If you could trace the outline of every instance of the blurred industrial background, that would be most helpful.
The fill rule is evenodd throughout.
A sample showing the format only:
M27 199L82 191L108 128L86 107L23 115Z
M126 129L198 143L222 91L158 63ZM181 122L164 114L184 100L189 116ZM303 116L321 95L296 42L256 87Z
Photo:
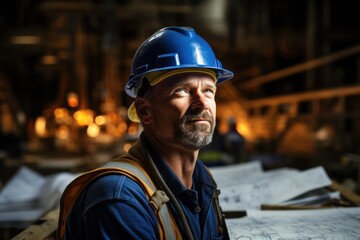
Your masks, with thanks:
M360 148L360 20L357 1L313 0L251 0L170 0L116 0L14 0L2 2L0 10L0 179L3 185L21 165L27 165L44 174L60 171L83 171L97 166L126 151L137 138L142 127L129 121L125 112L132 101L124 92L124 85L130 72L131 60L138 46L155 31L166 26L191 26L210 43L224 66L235 73L235 78L218 87L218 134L222 136L228 132L231 124L235 124L235 130L243 136L242 154L234 162L260 160L266 169L286 166L304 169L318 165L324 166L330 176L341 182L347 182L355 191L359 180ZM226 164L213 156L204 155L206 160Z

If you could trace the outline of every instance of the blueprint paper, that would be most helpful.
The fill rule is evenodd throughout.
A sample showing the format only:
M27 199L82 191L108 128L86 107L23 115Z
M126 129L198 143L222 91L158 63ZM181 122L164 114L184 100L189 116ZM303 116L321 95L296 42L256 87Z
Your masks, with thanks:
M261 204L278 204L291 199L304 193L309 191L331 185L331 181L322 167L317 167L301 172L291 170L285 171L268 172L267 174L258 175L250 181L238 182L237 185L232 185L228 187L221 187L220 204L225 211L256 209L260 209Z
M227 226L229 231L230 239L235 240L306 240L360 240L360 207L354 208L335 208L312 210L272 211L258 211L256 210L248 211L248 216L236 219L226 219Z
M8 181L0 192L0 205L7 204L33 201L39 198L40 193L45 182L45 178L36 172L27 167L23 166L17 172L12 178Z
M27 167L23 166L18 171L6 184L0 192L0 226L10 222L30 222L36 220L48 211L58 206L59 206L60 199L63 192L66 187L78 174L66 173L58 173L44 177Z
M224 166L210 168L210 170L213 176L217 183L220 188L229 186L236 185L239 183L247 181L252 178L259 175L263 174L263 169L262 171L261 163L257 161L253 161L253 162L244 163Z
M69 173L64 172L48 176L46 179L46 183L44 184L43 189L41 193L41 197L39 201L39 204L46 210L54 208L59 206L60 201L59 201L63 192L70 182L74 180L76 176L80 175L79 174Z

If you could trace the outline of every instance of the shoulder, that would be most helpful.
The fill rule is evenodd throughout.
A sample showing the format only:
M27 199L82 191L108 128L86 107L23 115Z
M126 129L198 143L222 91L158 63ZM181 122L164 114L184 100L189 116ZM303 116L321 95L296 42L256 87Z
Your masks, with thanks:
M149 201L147 195L139 184L125 175L112 173L104 175L93 180L83 191L77 200L73 207L72 216L81 219L90 214L97 215L99 211L103 211L105 209L115 208L122 212L131 212L129 211L141 212L142 214L151 215L152 219L154 214L149 204Z
M144 191L138 183L128 177L124 175L120 174L110 173L97 178L90 183L85 190L82 195L83 205L89 208L95 205L105 201L114 200L118 200L131 201L139 203L144 202L148 202L146 195Z
M148 236L154 236L153 239L158 235L158 228L156 216L149 205L149 201L142 187L136 182L127 176L120 174L110 173L97 178L88 185L77 200L69 216L67 223L67 235L75 237L68 239L104 239L110 236L122 236L122 239L149 239Z

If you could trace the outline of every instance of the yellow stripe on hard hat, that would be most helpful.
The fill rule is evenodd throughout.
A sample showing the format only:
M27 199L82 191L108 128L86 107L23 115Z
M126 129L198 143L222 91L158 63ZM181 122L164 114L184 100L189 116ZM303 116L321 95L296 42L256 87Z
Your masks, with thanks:
M151 72L145 75L145 76L149 81L150 85L153 86L165 79L170 77L176 75L184 73L204 73L209 75L214 78L215 84L217 81L216 76L214 71L209 69L204 69L198 68L200 69L194 68L188 68L183 69L177 69L169 71L153 72Z
M167 71L151 72L143 76L147 78L151 86L153 86L164 80L172 76L184 73L204 73L210 75L214 80L216 84L217 80L217 79L214 71L210 69L196 68L186 68L182 69L178 69ZM127 113L130 120L134 122L140 122L140 120L137 114L136 109L134 105L134 103L132 103L128 109Z

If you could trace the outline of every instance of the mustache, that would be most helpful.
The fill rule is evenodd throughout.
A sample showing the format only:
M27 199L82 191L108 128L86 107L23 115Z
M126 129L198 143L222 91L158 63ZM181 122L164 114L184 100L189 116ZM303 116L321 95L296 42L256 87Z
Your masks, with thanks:
M191 112L187 113L182 117L181 122L183 122L183 123L196 120L201 119L205 120L211 123L212 125L214 122L214 120L212 116L209 112L205 111L203 112Z

